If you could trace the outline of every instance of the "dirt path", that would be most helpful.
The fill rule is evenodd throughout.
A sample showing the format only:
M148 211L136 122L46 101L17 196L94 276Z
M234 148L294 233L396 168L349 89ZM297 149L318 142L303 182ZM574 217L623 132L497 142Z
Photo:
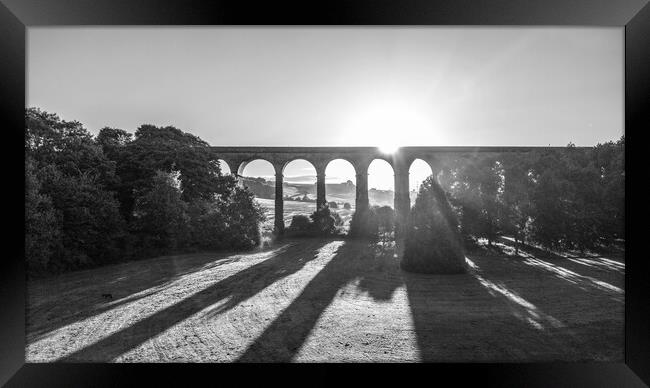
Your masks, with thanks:
M265 250L243 254L203 254L171 256L68 274L57 278L28 282L27 343L27 362L78 361L163 362L290 361L308 362L383 361L505 361L586 360L623 361L624 328L624 265L620 257L544 257L532 248L517 255L482 256L468 255L472 269L468 275L439 276L402 273L392 251L372 253L364 243L339 240L304 239L288 241ZM112 299L101 297L110 292Z

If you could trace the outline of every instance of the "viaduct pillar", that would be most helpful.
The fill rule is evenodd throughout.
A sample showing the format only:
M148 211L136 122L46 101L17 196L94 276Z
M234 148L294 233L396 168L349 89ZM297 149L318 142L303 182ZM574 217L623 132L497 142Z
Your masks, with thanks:
M316 190L317 194L316 205L317 210L321 210L326 204L326 196L325 173L325 166L317 165L316 170L317 175Z
M409 175L408 166L400 164L396 164L395 167L394 183L395 193L394 199L395 219L395 225L396 235L402 235L405 229L406 223L410 209L409 184Z
M274 227L274 232L277 236L284 234L284 227L283 202L283 174L276 169L275 180L275 204Z
M368 164L356 164L355 167L357 173L356 176L356 187L355 212L361 213L365 212L369 209L368 188Z

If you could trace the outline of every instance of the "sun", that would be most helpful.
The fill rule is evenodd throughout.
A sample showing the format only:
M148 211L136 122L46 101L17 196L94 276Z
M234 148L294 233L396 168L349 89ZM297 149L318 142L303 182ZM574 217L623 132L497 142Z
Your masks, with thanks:
M396 152L399 148L399 146L395 144L391 144L388 143L380 145L378 147L380 151L381 152L385 154L392 154Z
M366 146L376 146L383 154L393 154L402 146L423 141L430 134L432 126L428 117L404 102L394 100L371 103L361 109L356 110L345 134L345 143Z

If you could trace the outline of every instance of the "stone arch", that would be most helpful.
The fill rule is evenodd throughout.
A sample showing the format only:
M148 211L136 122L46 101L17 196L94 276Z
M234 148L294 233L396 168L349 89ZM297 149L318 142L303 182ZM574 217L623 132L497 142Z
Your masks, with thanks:
M295 162L302 161L308 163L314 170L316 173L317 169L316 164L312 161L304 157L298 156L288 159L282 163L280 172L284 175L285 173L286 167Z
M285 226L290 224L292 217L297 214L308 215L314 212L317 207L316 199L317 195L316 188L317 179L316 174L316 168L312 162L306 159L298 157L290 160L282 165L282 173L284 184L282 188L282 200L285 201L283 208L283 219ZM296 180L295 178L304 178ZM306 178L308 176L312 178Z
M274 175L278 172L275 165L272 161L267 158L261 157L253 157L255 158L250 158L240 162L238 167L237 170L237 175L240 176L244 176L244 171L247 166L251 163L259 161L263 161L266 162L271 165L271 166L273 170L273 175Z
M218 159L217 161L219 164L222 175L228 175L232 174L232 170L229 164L226 160L222 159Z
M380 155L375 155L369 163L368 166L377 160L381 160L386 162L390 165L393 170L394 171L395 171L397 162L399 161L396 161L396 155L390 154L378 154Z
M395 179L395 170L392 164L384 158L378 157L370 161L368 168L368 197L370 206L377 205L394 207Z
M350 221L357 208L357 170L354 164L350 161L344 158L336 158L328 161L325 166L325 177L327 186L326 195L326 200L329 205L332 201L336 203L336 208L329 207L338 213L342 220L345 228L349 230ZM339 178L337 179L330 179L328 182L328 178Z
M413 206L420 185L425 179L433 174L433 169L428 161L420 158L415 158L410 164L408 169L409 179L409 190L410 206Z

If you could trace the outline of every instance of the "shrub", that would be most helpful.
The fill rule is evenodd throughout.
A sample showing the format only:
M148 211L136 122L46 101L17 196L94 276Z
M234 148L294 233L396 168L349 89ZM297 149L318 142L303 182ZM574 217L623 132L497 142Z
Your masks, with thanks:
M312 224L309 217L305 215L294 215L292 218L291 225L290 223L290 228L294 230L306 231L311 230L312 226Z
M458 229L458 224L454 214L441 187L435 182L433 177L429 177L421 185L416 202L410 212L407 224L403 257L400 264L403 269L411 272L430 273L461 273L465 271L466 267L461 238Z
M343 206L345 210L351 210L351 204L347 202L343 204L345 205Z
M321 209L314 212L308 217L304 215L297 215L292 217L292 221L288 230L288 235L296 237L331 235L340 233L343 222L339 215L335 212L330 211L328 207L326 206Z
M370 238L372 239L377 238L379 231L379 225L376 213L373 207L364 211L355 211L350 222L350 227L349 236L357 238Z
M377 220L378 227L380 232L387 233L392 232L395 226L395 213L393 208L389 206L383 206L381 207L373 207L372 211L373 210L376 216Z
M332 201L327 203L328 207L332 209L338 209L338 204L334 201Z
M313 223L308 216L304 215L294 215L292 219L291 223L289 227L286 231L287 236L296 237L312 237L317 235L315 228Z
M342 220L338 214L338 213L331 211L327 205L322 208L314 212L310 216L314 224L314 228L317 233L320 234L330 235L338 232L338 228L342 226L343 224Z

